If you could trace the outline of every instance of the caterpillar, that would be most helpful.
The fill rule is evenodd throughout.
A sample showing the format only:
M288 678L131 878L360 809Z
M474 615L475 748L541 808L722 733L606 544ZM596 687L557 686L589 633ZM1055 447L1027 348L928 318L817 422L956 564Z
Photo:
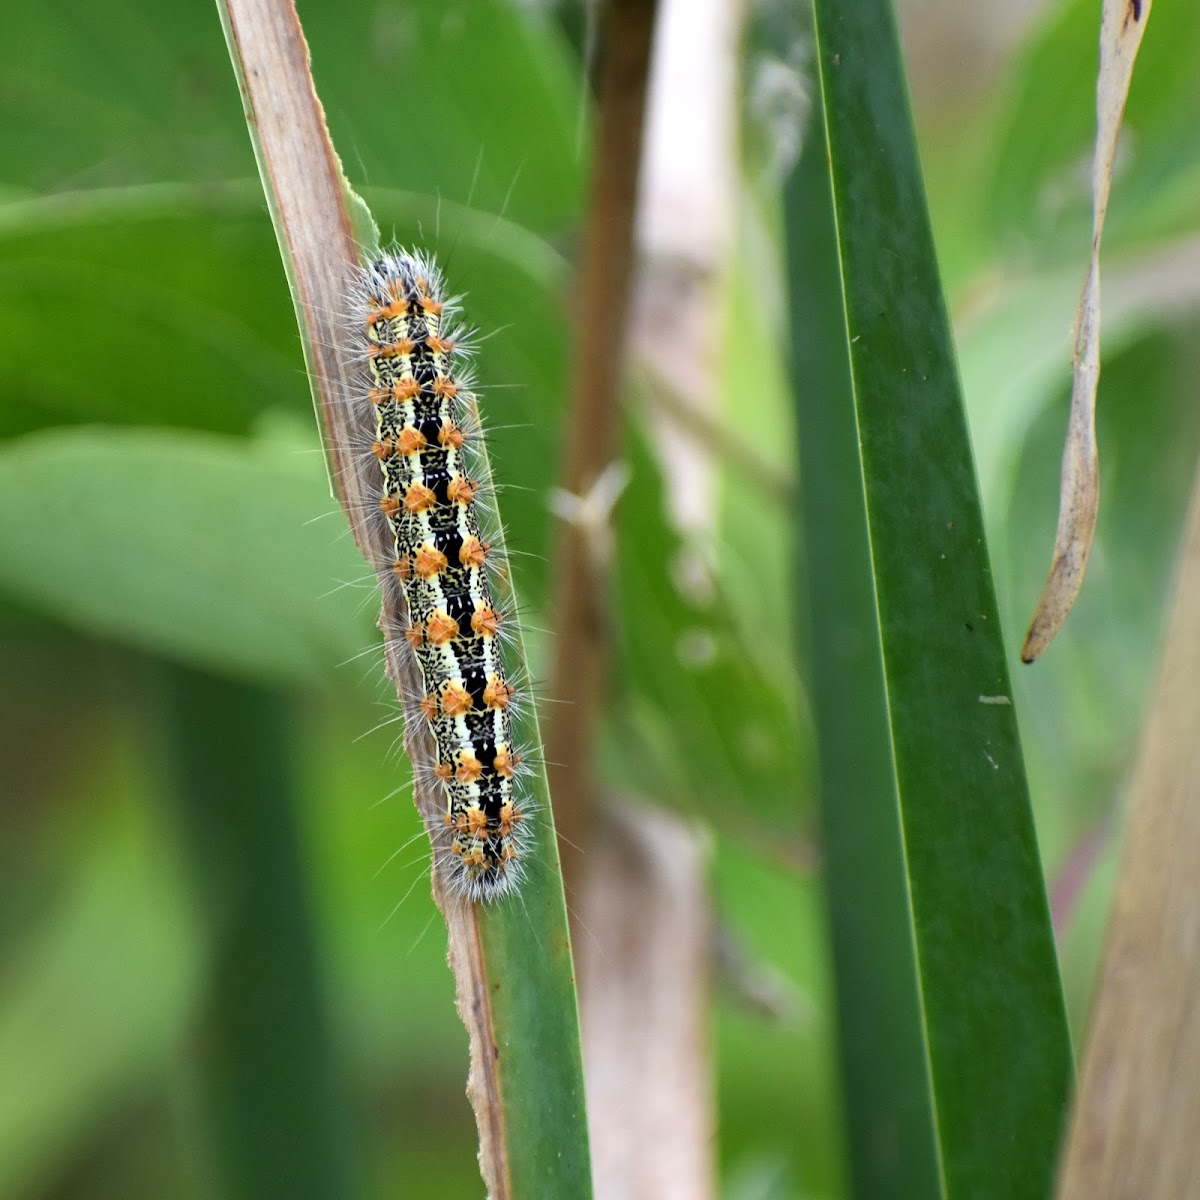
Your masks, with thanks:
M404 638L416 656L425 689L412 715L429 723L437 746L436 779L444 790L448 874L454 889L474 901L490 902L516 889L522 876L520 828L525 818L515 787L522 759L512 741L512 704L516 691L505 672L500 643L501 612L494 602L488 575L492 548L482 535L478 513L480 485L467 471L468 442L478 434L469 380L451 364L466 353L461 332L454 327L455 301L446 298L443 277L432 259L423 254L393 247L362 269L359 281L365 318L368 395L375 422L374 454L381 468L380 510L388 523L394 557L390 568L400 584L409 612Z

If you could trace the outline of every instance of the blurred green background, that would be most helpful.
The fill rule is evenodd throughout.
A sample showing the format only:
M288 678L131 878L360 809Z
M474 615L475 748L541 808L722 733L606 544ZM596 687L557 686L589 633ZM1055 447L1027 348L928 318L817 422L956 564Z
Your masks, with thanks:
M214 7L65 3L9 10L0 54L0 800L0 1198L480 1195L465 1050L399 738L398 714L374 655L376 599L327 487L292 310ZM718 524L705 551L716 585L701 598L679 587L673 566L690 547L670 524L646 430L635 416L627 439L634 476L621 507L615 617L617 701L602 762L606 786L713 822L715 900L724 929L773 982L774 1017L723 987L715 1011L722 1194L748 1198L844 1196L829 985L804 713L815 699L753 630L790 626L789 512L776 491L750 487L718 460ZM567 359L570 271L587 177L588 133L576 14L495 0L344 4L299 4L334 141L385 232L432 248L484 334L479 370L497 480L520 593L532 626L542 626ZM1200 441L1200 9L1158 5L1134 79L1107 231L1104 267L1105 354L1099 417L1104 506L1087 584L1068 628L1042 663L1016 673L1017 699L1076 1038L1082 1032L1119 837L1121 799L1156 658L1175 547ZM1069 334L1088 245L1096 12L1085 0L1016 7L1000 21L987 4L913 3L900 5L939 254L953 313L1006 633L1016 645L1048 565L1069 386ZM746 101L729 339L744 347L722 401L731 420L752 395L762 417L785 429L777 169L798 111ZM782 70L803 100L804 29L770 4L755 18L740 59L746 97ZM686 660L679 631L704 633L706 654ZM275 1136L283 1128L305 1133L305 1156ZM785 479L795 460L787 444L770 448ZM241 780L214 804L210 779ZM534 674L544 676L544 643L534 634Z

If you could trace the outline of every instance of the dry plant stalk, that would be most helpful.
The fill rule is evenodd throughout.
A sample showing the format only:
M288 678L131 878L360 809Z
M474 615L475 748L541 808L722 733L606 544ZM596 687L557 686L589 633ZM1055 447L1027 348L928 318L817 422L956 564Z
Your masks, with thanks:
M631 351L625 340L635 273L635 237L653 37L664 6L650 0L614 0L608 5L595 167L580 272L568 431L555 568L555 650L551 695L557 701L547 733L553 785L570 887L576 898L584 1056L595 1189L598 1197L649 1196L701 1200L714 1190L712 1068L708 1032L712 930L707 898L707 842L692 826L671 815L613 802L599 804L592 766L610 667L609 615L605 601L611 590L611 510L619 488L622 374ZM656 346L659 356L675 347Z
M313 384L338 495L358 547L370 564L390 560L385 523L368 517L377 510L378 466L366 456L349 454L346 448L362 442L363 429L354 427L354 417L364 406L346 402L360 391L361 352L338 317L360 262L350 207L354 202L329 136L311 77L308 48L292 0L220 0L221 12L264 185L300 322L307 366ZM440 873L433 871L433 892L448 926L450 964L456 981L458 1010L469 1034L471 1064L468 1088L480 1134L480 1166L492 1200L504 1200L511 1195L497 1052L492 1035L491 1005L477 907L448 894ZM441 819L442 801L435 791L433 740L426 727L408 723L405 735L406 750L413 763L417 805L428 825ZM386 669L400 696L421 694L422 686L416 662L388 638ZM382 628L404 628L407 614L395 610L397 589L383 585Z
M547 757L553 764L550 775L562 843L568 891L577 891L579 848L587 843L595 800L590 781L608 656L605 553L609 512L596 512L595 498L618 452L621 426L620 381L633 263L633 237L652 37L657 7L655 0L612 0L608 11L593 181L580 270L562 492L579 499L580 519L560 524L555 557L555 587L552 614L556 636L550 693L556 703L547 726Z
M582 1018L594 1177L597 1200L652 1196L657 1200L706 1200L716 1192L710 999L712 967L713 922L707 895L708 840L678 816L639 805L609 803L595 828L582 903L590 935L580 942L580 969L583 977Z
M1200 857L1200 691L1200 483L1198 475L1187 526L1160 673L1134 777L1125 849L1104 960L1094 1003L1078 1098L1065 1152L1059 1200L1173 1200L1200 1195L1200 913L1197 901Z

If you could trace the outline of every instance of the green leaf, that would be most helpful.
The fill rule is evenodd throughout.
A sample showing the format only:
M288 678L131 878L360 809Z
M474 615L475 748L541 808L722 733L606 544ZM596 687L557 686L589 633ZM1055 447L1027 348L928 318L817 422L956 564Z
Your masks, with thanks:
M568 67L569 51L551 27L504 0L442 0L437 5L341 4L311 0L300 7L321 92L338 97L328 114L352 172L376 187L401 187L482 208L539 229L558 228L577 213L585 159L578 117L580 93ZM149 0L130 0L102 12L84 0L62 0L51 19L32 5L9 12L0 57L5 83L6 120L0 128L0 155L7 185L41 193L152 182L248 180L255 174L219 28L206 5L164 7ZM433 220L421 240L445 255L455 247L454 228ZM404 103L380 107L380 83L404 71Z
M71 194L13 203L0 209L0 383L8 400L0 414L0 433L12 436L46 426L100 423L187 426L243 433L257 414L272 407L307 408L276 254L258 203L246 187L142 186ZM87 317L65 329L62 321L48 318L60 306L64 285L88 296Z
M847 338L822 127L817 121L788 193L793 355L801 450L803 558L802 603L807 600L809 690L819 698L814 708L828 901L839 1012L839 1044L855 1194L868 1200L891 1195L939 1195L939 1174L932 1134L932 1099L925 1084L926 1057L890 736L855 411L855 400L845 347Z
M40 192L190 178L212 180L252 174L252 159L238 136L239 118L236 98L226 89L222 42L205 5L161 7L146 0L133 0L101 10L81 0L64 0L49 19L46 11L30 5L9 12L2 49L7 119L0 130L0 154L8 183Z
M578 1045L579 1033L574 971L556 849L544 843L555 836L551 822L541 820L542 845L533 847L527 877L518 898L480 910L479 923L503 1103L496 1115L505 1123L508 1169L513 1195L586 1200L591 1194L586 1107ZM535 806L547 813L548 789L538 780L534 797Z
M826 833L826 862L839 996L844 1074L857 1194L1040 1198L1049 1193L1070 1076L1069 1040L968 436L933 246L894 23L886 0L844 5L815 0L825 136L812 139L789 199L795 381L801 438L809 629Z
M255 1200L324 1200L356 1196L348 1106L332 1039L299 816L299 798L292 765L297 756L293 718L282 698L267 690L178 668L166 671L162 699L163 732L171 753L183 844L190 857L203 911L212 926L213 959L203 1016L204 1035L196 1063L224 1195Z
M354 590L337 584L362 578L365 570L351 543L339 531L340 514L328 497L317 449L166 431L120 431L96 426L30 436L0 448L0 508L21 518L0 523L0 585L12 596L76 626L187 662L256 679L312 684L327 680L336 668L371 643L370 620Z
M104 189L14 202L0 208L0 385L7 401L0 411L0 435L13 436L47 426L75 423L154 424L243 433L263 411L284 407L304 416L312 411L284 276L257 185L232 184L219 186L167 185ZM381 216L401 241L419 243L422 228L439 221L453 231L455 276L483 337L481 369L496 388L486 396L499 443L514 461L514 476L533 470L536 481L549 485L565 359L565 321L557 298L566 263L543 240L499 218L414 192L377 192ZM92 297L87 320L72 326L66 355L62 322L47 318L59 305L67 283ZM536 495L513 497L535 528L548 514ZM86 364L87 387L80 387L80 363Z
M345 147L348 173L370 185L423 191L503 216L530 228L547 231L572 221L579 211L585 160L579 113L581 94L570 70L567 47L551 28L506 0L441 0L436 4L365 5L307 4L300 13L313 54L313 74L320 94L339 98L328 112L334 143ZM453 269L454 229L435 217L420 240ZM363 71L386 78L401 69L404 74L403 99L381 108L379 92Z

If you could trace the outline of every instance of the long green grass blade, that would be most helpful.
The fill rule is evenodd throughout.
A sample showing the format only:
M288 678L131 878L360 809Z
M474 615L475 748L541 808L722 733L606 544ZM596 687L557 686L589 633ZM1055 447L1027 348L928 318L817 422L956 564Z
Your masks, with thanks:
M858 1196L1042 1197L1049 1193L1070 1074L1069 1040L966 424L934 252L894 21L886 0L843 5L814 0L824 121L791 188L788 207L797 401L804 460L804 525L830 902L838 983L844 1077Z
M932 1134L932 1101L924 1082L925 1058L900 823L888 725L886 685L878 637L870 538L867 526L828 171L820 122L816 122L788 195L793 343L800 434L805 573L808 584L808 663L815 703L827 892L840 1011L839 1039L857 1196L910 1195L937 1195L938 1173Z

